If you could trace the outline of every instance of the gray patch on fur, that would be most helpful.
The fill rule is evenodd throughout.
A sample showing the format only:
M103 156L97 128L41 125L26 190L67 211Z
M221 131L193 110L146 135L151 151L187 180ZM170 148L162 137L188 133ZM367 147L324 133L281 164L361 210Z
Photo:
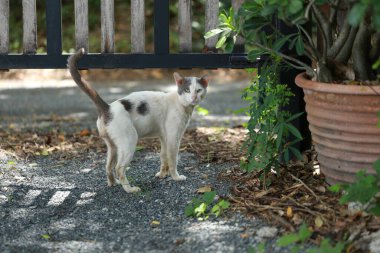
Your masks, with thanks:
M113 116L108 107L107 111L104 111L101 116L103 119L104 124L107 125L108 125L108 123L112 120Z
M126 111L130 112L133 108L133 103L128 100L120 100L120 102L124 107Z
M185 89L190 87L191 85L191 78L185 77L184 77L181 82L182 83L178 84L178 89L177 91L179 95L183 95L181 94L185 93Z
M149 113L149 107L147 102L143 101L141 101L137 108L137 112L141 115L145 115Z

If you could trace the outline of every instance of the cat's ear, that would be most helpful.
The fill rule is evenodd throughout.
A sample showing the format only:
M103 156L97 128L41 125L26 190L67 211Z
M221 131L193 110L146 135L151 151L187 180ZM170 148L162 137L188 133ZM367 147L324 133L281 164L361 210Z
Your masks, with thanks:
M184 78L179 74L176 72L173 73L173 74L175 81L177 85L182 85L183 83Z
M208 76L207 74L203 76L199 79L199 83L205 88L207 88L210 80L209 74Z

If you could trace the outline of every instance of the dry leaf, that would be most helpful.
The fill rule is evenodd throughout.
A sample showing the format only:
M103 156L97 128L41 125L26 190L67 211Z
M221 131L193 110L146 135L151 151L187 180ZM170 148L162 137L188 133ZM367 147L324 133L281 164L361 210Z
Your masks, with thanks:
M206 185L201 187L199 188L198 188L196 192L199 193L211 192L211 190L212 190L210 185Z
M249 236L249 234L245 233L241 234L240 233L240 237L244 239L248 238Z
M160 225L160 221L154 220L151 222L151 225L156 225L154 226Z
M82 130L79 134L81 137L88 136L92 133L87 129L83 129L85 130Z
M287 217L291 218L292 216L293 218L293 212L292 207L289 206L287 209L286 213Z
M260 198L266 195L271 192L272 192L270 189L266 191L262 191L255 194L256 199L257 198Z
M316 217L314 223L315 221L315 225L318 229L319 228L323 226L323 221L321 217L319 216Z
M62 142L65 141L65 136L61 134L62 135L58 135L58 140Z
M293 217L292 220L295 225L299 225L304 222L300 215L296 213Z
M326 188L323 186L319 186L315 187L315 189L322 193L325 193L326 192Z

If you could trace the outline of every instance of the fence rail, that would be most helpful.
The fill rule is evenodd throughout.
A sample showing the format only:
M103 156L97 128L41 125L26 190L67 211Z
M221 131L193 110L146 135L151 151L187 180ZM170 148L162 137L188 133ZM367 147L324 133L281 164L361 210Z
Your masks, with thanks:
M89 52L89 23L88 19L89 7L88 0L75 0L74 6L75 26L75 43L72 48L85 48L88 55L79 63L79 67L84 68L189 68L197 67L204 68L242 68L256 66L257 63L249 63L242 48L243 41L240 41L240 50L235 50L233 54L216 53L215 47L217 38L205 39L203 52L192 52L192 0L178 0L178 17L179 53L170 53L169 26L169 0L154 0L154 53L145 53L145 0L131 0L131 43L131 53L117 53L115 46L115 5L114 0L101 0L101 48L100 52ZM68 54L62 54L62 16L61 12L62 6L61 0L46 0L46 33L47 49L45 54L37 53L37 23L36 0L22 0L23 20L23 54L9 53L9 0L0 0L0 69L35 68L66 68L66 62ZM207 0L205 4L205 32L216 27L218 23L219 7L219 0ZM232 0L231 5L237 8L244 0Z

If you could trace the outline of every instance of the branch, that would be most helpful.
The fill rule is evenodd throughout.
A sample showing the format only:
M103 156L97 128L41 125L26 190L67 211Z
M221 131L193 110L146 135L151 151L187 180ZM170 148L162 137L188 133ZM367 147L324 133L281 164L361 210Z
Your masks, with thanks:
M371 72L371 68L369 60L369 51L371 49L367 46L370 45L371 35L368 28L368 24L364 21L360 25L359 30L356 35L353 45L352 50L352 54L353 66L355 73L355 80L373 80L374 77Z
M301 61L295 58L284 54L262 45L262 44L255 42L253 44L258 47L270 53L272 53L288 61L289 63L293 64L292 67L296 67L295 68L307 71L308 74L313 75L314 78L316 75L315 71L308 65Z
M370 60L372 64L374 62L380 58L380 32L378 32L373 35L373 40L372 47L370 53Z
M304 18L308 20L310 20L309 17L310 10L312 6L313 5L314 5L315 0L313 0L309 2L305 9L305 11Z
M325 30L324 28L321 21L318 17L313 8L313 12L315 17L316 17L316 22L318 26L321 31L324 43L323 42L322 57L323 61L326 61L327 57L328 40L326 32L326 28ZM317 9L316 6L315 8Z
M331 46L332 42L331 27L328 20L326 18L319 8L313 4L312 7L312 9L317 21L318 24L319 22L320 28L321 28L323 33L325 36L326 43L326 48L332 47Z
M346 18L344 23L342 29L341 29L338 37L332 46L332 47L327 50L327 54L328 58L332 59L336 57L347 41L347 39L349 35L351 30L351 26L348 21L348 18Z
M314 57L309 57L313 59L311 60L316 60L318 61L320 57L320 55L315 44L314 43L308 32L301 26L297 26L301 31L307 39L309 45L312 51L312 55L314 55Z
M350 31L349 35L344 44L342 48L339 52L335 58L335 61L337 61L341 63L347 63L347 62L351 56L352 51L352 47L356 36L358 31L358 27L352 27L350 30Z
M337 15L340 3L341 0L335 0L337 1L333 4L332 5L333 7L330 14L329 21L330 24L334 24L336 20Z

